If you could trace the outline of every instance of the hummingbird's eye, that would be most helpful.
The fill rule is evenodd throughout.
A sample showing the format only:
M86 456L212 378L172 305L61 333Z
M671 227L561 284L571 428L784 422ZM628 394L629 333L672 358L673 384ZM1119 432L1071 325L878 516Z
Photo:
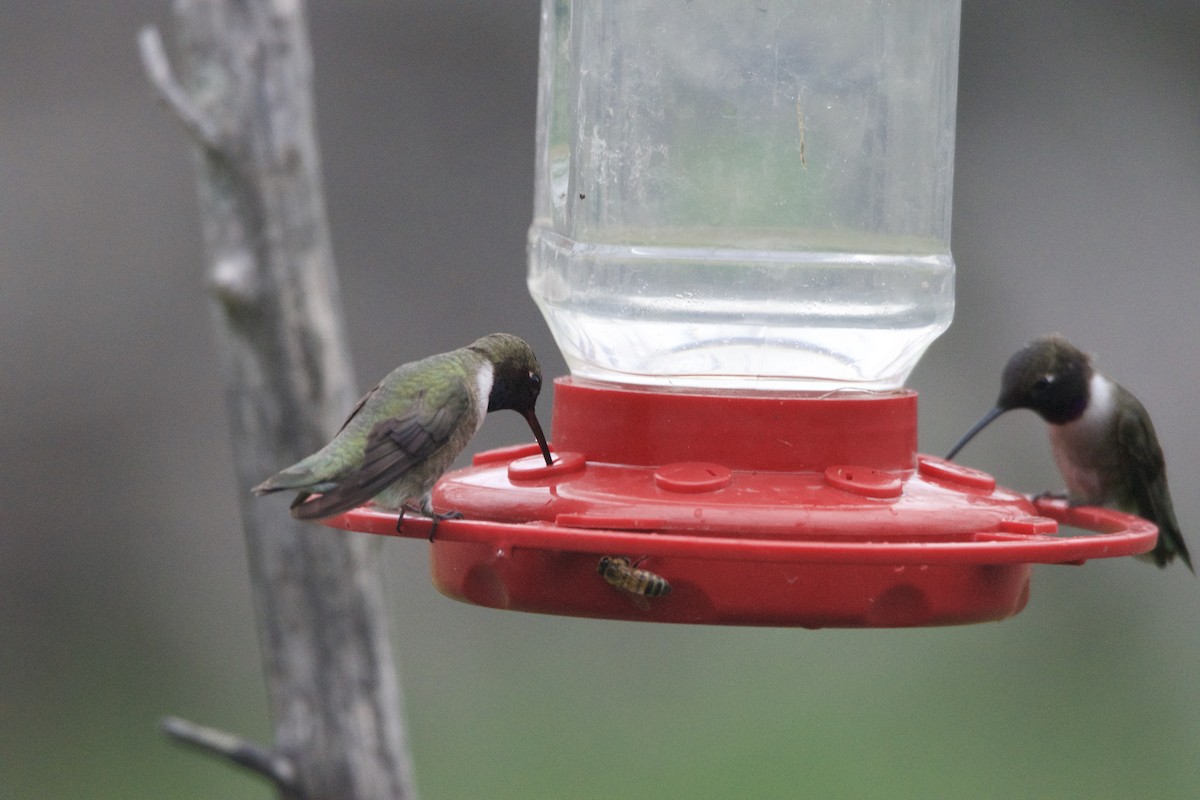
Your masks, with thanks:
M532 386L536 387L540 387L541 381L541 376L534 372L529 372L529 379Z
M1054 381L1054 376L1047 374L1037 378L1033 384L1032 391L1035 395L1040 395L1050 388Z

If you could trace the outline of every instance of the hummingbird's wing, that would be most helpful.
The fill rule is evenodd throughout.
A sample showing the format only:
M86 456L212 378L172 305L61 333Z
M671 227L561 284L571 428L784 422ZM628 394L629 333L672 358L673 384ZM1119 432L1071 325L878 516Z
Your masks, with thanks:
M302 495L292 507L293 516L302 519L319 519L349 510L366 502L422 464L450 441L461 416L466 410L469 400L464 392L460 402L428 402L426 390L418 393L409 409L403 414L380 421L369 432L361 464L341 477L335 486L314 499Z
M1136 399L1126 391L1132 402L1122 402L1117 421L1117 436L1123 463L1128 499L1138 515L1155 523L1159 528L1159 538L1153 551L1149 554L1161 568L1178 556L1192 570L1191 560L1176 519L1167 482L1164 456L1149 415Z
M364 394L349 413L339 429L337 433L341 433L366 405L368 401L383 385L383 380Z

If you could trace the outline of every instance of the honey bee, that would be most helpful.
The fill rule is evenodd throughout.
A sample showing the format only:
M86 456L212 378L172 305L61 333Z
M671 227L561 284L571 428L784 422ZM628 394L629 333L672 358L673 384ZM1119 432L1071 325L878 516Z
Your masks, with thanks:
M614 556L602 556L599 561L597 571L610 585L629 593L643 597L657 597L666 595L672 590L668 580L653 572L636 568L637 562L631 562L629 558Z

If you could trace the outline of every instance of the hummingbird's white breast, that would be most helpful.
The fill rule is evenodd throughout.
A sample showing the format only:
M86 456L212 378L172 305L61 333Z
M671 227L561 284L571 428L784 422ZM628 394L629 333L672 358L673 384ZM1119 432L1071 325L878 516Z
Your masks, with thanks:
M1089 383L1089 402L1083 414L1077 419L1062 425L1047 425L1053 456L1066 484L1072 502L1100 505L1108 500L1109 488L1103 478L1102 469L1111 456L1106 447L1111 443L1111 429L1115 419L1116 407L1116 388L1112 381L1097 371L1092 376Z
M486 360L476 376L477 397L476 410L477 416L475 428L475 434L479 431L483 425L488 411L489 399L494 381L494 366Z

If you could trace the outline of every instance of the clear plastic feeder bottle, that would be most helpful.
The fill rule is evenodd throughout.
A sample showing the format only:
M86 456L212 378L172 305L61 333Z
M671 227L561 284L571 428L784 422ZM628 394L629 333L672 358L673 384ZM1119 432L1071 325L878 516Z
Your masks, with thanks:
M535 211L529 246L529 287L576 378L652 386L775 390L890 389L901 385L925 349L952 321L954 276L950 237L959 22L958 1L776 0L542 0Z

